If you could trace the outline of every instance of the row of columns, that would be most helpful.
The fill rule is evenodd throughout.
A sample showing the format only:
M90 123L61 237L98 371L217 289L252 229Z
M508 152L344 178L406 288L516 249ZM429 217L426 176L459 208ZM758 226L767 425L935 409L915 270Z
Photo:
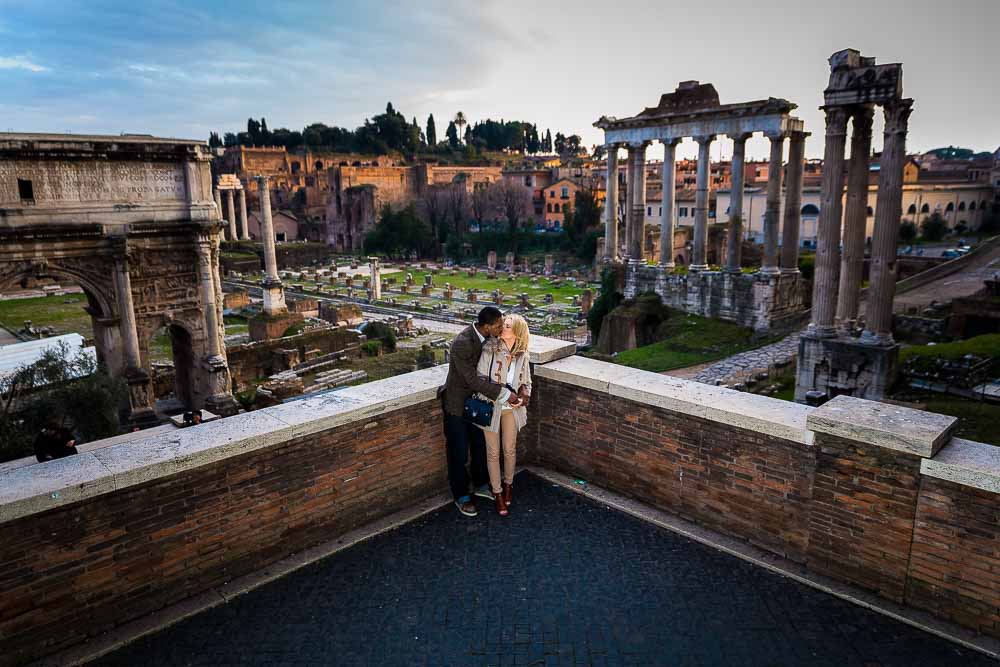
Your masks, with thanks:
M837 106L825 107L826 129L821 204L813 296L812 319L806 334L815 337L828 337L852 334L857 321L864 260L869 167L874 109L871 104L849 107ZM913 100L900 98L883 106L885 124L883 152L880 161L872 247L866 325L859 342L874 345L892 345L892 308L896 282L895 267L902 200L902 175L905 158L905 139ZM851 157L847 172L846 213L842 204L844 196L844 166L848 119L853 121ZM840 249L843 225L843 255Z
M793 273L798 271L800 212L805 140L809 133L794 131L767 136L771 143L764 228L764 255L761 270L764 274ZM645 152L649 142L628 145L626 177L628 188L626 208L625 242L628 261L642 262L646 201ZM694 136L699 147L697 167L691 271L708 270L707 255L710 181L710 146L716 135ZM750 134L733 135L734 148L731 171L732 182L725 272L741 273L742 209L743 203L745 144ZM664 157L662 169L663 189L660 218L661 232L660 267L673 268L673 250L675 195L675 149L679 139L663 139ZM618 249L618 165L617 144L608 145L607 196L605 210L605 261L615 261ZM778 239L781 217L782 159L786 135L789 139L789 157L780 262L778 252Z
M246 198L245 189L238 189L239 197L239 211L240 229L237 233L236 214L234 203L234 190L230 188L225 188L227 209L226 210L228 225L228 240L233 241L238 239L243 240L249 240ZM217 187L214 192L215 202L221 218L223 212L221 192Z

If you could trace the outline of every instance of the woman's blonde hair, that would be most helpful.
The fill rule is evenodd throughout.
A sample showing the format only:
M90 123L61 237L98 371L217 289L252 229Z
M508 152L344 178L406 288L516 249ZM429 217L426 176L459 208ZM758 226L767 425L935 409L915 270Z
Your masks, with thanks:
M530 336L527 321L521 316L516 314L506 315L505 320L510 321L511 328L516 338L511 354L515 356L528 352L529 340Z

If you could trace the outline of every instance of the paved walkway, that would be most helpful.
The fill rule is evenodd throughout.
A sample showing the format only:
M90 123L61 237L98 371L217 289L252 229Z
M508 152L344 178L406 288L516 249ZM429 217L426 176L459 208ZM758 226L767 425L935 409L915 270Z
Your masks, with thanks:
M933 301L944 303L962 297L969 296L982 289L984 280L991 278L1000 273L1000 244L988 251L953 274L943 277L928 284L895 296L894 312L905 312L907 307L925 308Z
M765 371L774 364L791 363L797 355L799 335L797 331L777 342L755 349L736 354L714 363L667 371L663 374L709 384L723 383L727 384L741 382L757 373Z
M876 666L996 665L984 656L598 504L524 473L517 478L515 503L507 520L486 509L475 519L465 518L450 506L360 544L106 656L100 665L416 665L427 666L548 665L837 665Z

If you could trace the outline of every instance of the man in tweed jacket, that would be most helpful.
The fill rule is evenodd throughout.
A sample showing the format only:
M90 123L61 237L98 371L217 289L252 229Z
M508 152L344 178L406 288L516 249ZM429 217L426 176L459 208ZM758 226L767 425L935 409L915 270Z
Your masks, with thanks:
M454 339L450 351L450 364L445 386L438 392L442 399L450 487L457 507L466 516L477 516L474 498L469 492L469 481L465 466L471 455L471 474L476 496L493 499L489 489L484 436L480 429L464 420L463 411L466 398L477 392L491 399L516 405L519 399L502 385L478 374L477 367L485 338L499 335L503 325L502 314L496 307L488 306L479 311L476 323L466 328Z

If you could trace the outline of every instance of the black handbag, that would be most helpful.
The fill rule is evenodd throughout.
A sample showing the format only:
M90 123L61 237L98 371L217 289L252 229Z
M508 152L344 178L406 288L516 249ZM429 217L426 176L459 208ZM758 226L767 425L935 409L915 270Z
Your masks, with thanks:
M493 419L494 405L493 401L480 398L475 394L465 399L463 409L463 418L468 422L478 426L485 427L491 426ZM490 368L492 368L495 357L495 351L491 358Z

